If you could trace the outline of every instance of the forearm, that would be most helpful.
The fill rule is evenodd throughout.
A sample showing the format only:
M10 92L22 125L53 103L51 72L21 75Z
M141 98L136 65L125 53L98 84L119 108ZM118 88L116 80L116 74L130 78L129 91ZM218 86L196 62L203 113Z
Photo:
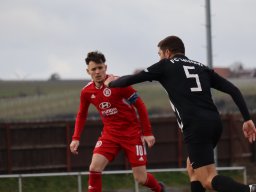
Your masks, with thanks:
M138 112L142 127L142 131L144 136L149 136L153 135L151 126L146 107L142 100L139 98L138 98L135 104L135 106Z
M80 107L76 117L76 119L74 131L72 138L72 140L80 140L80 138L84 128L88 114L88 106L90 105L86 104L85 106L83 102L81 102L80 105Z
M246 121L250 119L251 119L247 106L243 97L239 89L234 85L230 83L225 83L227 84L223 84L224 88L224 90L223 91L231 96L233 100L239 109L239 110L241 113L244 119L244 121Z
M244 99L239 89L233 84L227 80L223 78L215 73L214 72L212 76L213 84L213 88L217 88L216 89L226 93L230 95L239 109L244 119L244 121L251 119L249 112Z
M111 87L124 87L135 84L150 80L149 76L144 72L140 72L140 73L133 75L129 75L123 76L119 78L118 79L111 82L110 82L108 86Z
M238 107L244 119L244 121L247 121L251 119L247 106L243 97L241 93L238 88L235 87L233 91L233 92L230 93L231 96L234 101Z
M85 125L86 117L82 117L78 115L77 116L75 125L74 132L72 138L72 140L77 140L79 141Z
M80 103L78 112L76 118L75 126L74 131L72 138L72 140L80 140L80 137L83 131L85 125L86 119L88 114L89 102L85 99L84 92L81 92L80 99Z

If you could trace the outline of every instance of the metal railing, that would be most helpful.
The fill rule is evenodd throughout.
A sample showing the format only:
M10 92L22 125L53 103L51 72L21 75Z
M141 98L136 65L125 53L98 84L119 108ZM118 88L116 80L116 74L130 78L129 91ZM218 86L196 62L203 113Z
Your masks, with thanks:
M65 176L77 176L77 186L78 192L82 192L82 179L81 177L85 175L89 175L89 172L64 172L62 173L48 173L28 174L12 174L0 175L0 179L3 178L18 178L18 192L22 192L22 178L35 177L46 177ZM244 167L217 167L218 172L219 171L242 171L243 173L243 183L247 185L247 175L246 168ZM148 169L147 171L151 173L156 172L160 173L161 172L186 172L186 168L170 168L168 169ZM132 170L119 170L117 171L105 171L101 173L103 174L107 174L111 175L116 174L132 174ZM134 186L135 192L139 192L139 187L138 183L134 180Z

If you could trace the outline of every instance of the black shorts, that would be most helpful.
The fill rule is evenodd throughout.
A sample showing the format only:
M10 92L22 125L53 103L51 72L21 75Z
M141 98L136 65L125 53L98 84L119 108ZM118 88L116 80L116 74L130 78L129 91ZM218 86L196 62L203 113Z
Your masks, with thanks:
M217 121L209 121L206 123L192 123L188 126L186 131L189 133L190 137L187 137L187 140L185 141L187 148L188 155L192 166L195 169L204 166L209 165L214 163L214 149L216 146L221 136L222 130L222 126L221 121L215 120Z
M218 142L222 132L223 127L220 119L216 119L216 120L195 121L189 121L184 124L183 131L184 139L185 143L212 143L213 145L217 145L217 141Z
M208 143L187 143L187 148L188 154L191 164L191 165L193 168L194 169L204 166L209 165L214 163L214 147L212 144Z

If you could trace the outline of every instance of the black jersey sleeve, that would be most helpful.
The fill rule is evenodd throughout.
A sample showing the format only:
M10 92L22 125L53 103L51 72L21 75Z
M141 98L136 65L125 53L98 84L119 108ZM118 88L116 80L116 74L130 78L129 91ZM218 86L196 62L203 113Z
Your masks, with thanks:
M138 83L146 81L150 81L150 79L148 75L143 71L141 72L140 72L136 74L132 75L128 75L122 76L116 80L115 80L111 82L110 82L108 86L111 88L118 87L124 87Z
M211 84L212 88L213 88L228 94L231 96L235 103L238 107L244 119L244 121L250 120L251 118L247 107L244 99L239 89L233 84L229 81L220 76L212 70L211 73Z
M159 61L159 62L152 65L146 69L138 73L133 75L129 75L123 76L114 81L110 82L108 86L111 87L124 87L135 84L147 81L159 80L159 79L161 76L163 65L164 60Z

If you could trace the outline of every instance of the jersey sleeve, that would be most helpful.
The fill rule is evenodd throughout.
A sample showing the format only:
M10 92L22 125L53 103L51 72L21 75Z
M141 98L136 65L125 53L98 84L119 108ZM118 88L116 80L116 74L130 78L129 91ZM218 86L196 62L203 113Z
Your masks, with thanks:
M211 86L216 89L223 92L228 94L231 96L235 103L238 107L244 119L244 121L250 120L251 119L247 106L243 97L239 89L233 84L229 81L220 76L212 70L210 71L211 75Z
M134 104L134 105L136 108L139 115L139 117L142 127L142 132L144 136L148 136L153 135L150 121L148 115L148 113L146 107L144 103L140 97L138 97L138 98Z
M116 80L109 83L109 87L124 87L135 84L147 81L159 80L164 69L164 66L165 60L162 60L152 65L146 69L138 73L133 75L129 75L123 76L121 77Z
M162 76L164 72L165 68L166 67L164 67L166 63L169 60L165 59L163 59L158 62L152 65L146 69L144 70L148 75L149 76L151 81L154 80L159 80Z
M122 89L125 89L122 91L126 100L129 104L134 106L135 107L137 111L139 116L139 120L141 124L142 128L142 132L144 136L148 136L153 135L152 132L152 130L150 122L148 115L148 113L145 105L141 98L140 98L135 90L130 86Z
M88 113L88 109L90 104L89 101L86 100L85 93L82 91L80 95L80 103L78 111L76 118L75 126L74 131L74 133L72 137L72 140L80 140L81 135L83 131L85 124Z

